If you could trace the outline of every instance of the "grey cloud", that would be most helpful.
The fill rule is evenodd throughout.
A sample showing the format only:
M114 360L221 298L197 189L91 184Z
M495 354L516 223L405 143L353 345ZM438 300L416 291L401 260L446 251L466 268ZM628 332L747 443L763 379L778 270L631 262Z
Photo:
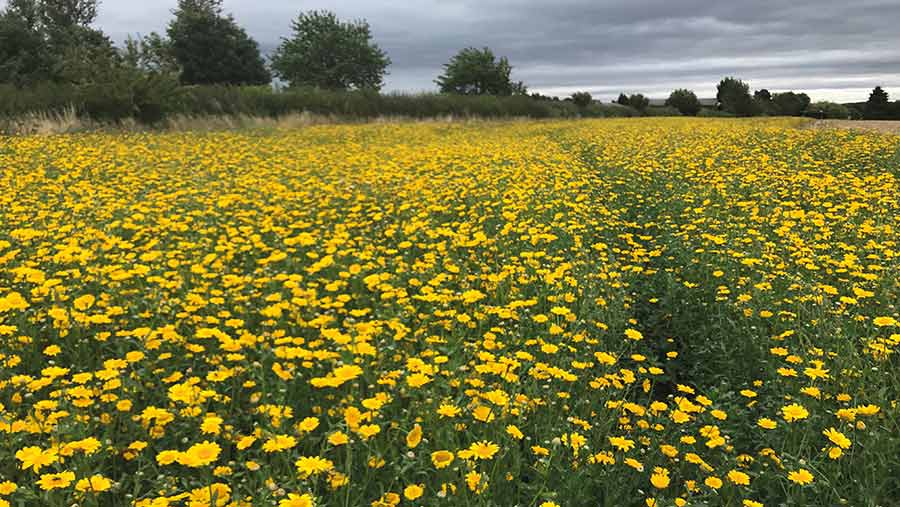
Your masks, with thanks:
M512 60L515 77L541 93L565 95L577 90L588 90L606 100L622 91L637 92L660 98L676 87L688 87L707 97L714 93L715 84L723 75L735 75L749 81L754 89L765 87L775 90L792 89L807 91L814 99L864 100L872 86L881 85L900 98L900 38L896 30L900 9L898 0L866 0L851 2L833 0L761 1L641 0L618 2L599 0L461 0L423 0L416 2L400 0L224 0L225 8L267 49L274 48L290 28L290 22L301 9L332 9L344 18L364 18L371 24L376 39L394 60L386 83L389 90L414 91L431 90L443 63L462 46L488 46ZM144 2L129 0L104 0L98 24L117 40L129 33L163 30L176 0Z

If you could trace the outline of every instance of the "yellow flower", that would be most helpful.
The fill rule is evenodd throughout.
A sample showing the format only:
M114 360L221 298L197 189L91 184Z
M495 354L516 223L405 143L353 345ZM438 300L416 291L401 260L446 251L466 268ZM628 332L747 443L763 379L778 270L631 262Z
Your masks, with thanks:
M745 485L745 486L750 484L750 477L746 473L736 470L730 470L727 475L728 480L734 484L739 485Z
M267 453L278 452L293 448L297 444L297 440L293 436L285 435L275 435L267 440L262 447L263 451Z
M312 495L307 494L288 493L287 498L281 499L278 504L278 507L314 507L315 505Z
M19 487L14 483L9 481L5 481L0 483L0 495L9 495L15 492Z
M777 427L777 422L771 419L767 418L760 418L757 422L758 426L765 429L773 429Z
M475 459L480 459L484 460L491 459L500 449L498 445L488 441L479 441L471 445L468 450L470 451Z
M15 457L22 462L21 466L22 470L26 470L30 468L37 474L42 467L58 462L57 450L53 449L42 450L40 447L32 446L21 449L15 453Z
M371 424L367 425L363 425L358 428L357 433L364 439L362 440L367 440L381 431L380 425L375 424Z
M349 437L346 433L339 431L330 434L327 440L330 444L334 446L338 446L346 444L349 442Z
M549 456L550 452L547 448L537 445L533 445L531 449L533 453L539 456Z
M253 436L244 436L237 441L236 446L237 450L244 450L248 448L254 444L257 438Z
M514 425L508 425L506 428L506 433L516 439L520 440L524 438L524 434L520 431L518 427Z
M442 417L447 417L452 418L458 416L462 409L450 404L441 404L436 412Z
M202 423L200 428L202 433L207 434L212 434L216 435L220 433L221 429L221 424L223 423L223 419L219 417L215 416L211 416L205 418Z
M669 473L667 469L660 467L655 467L650 479L651 484L655 487L659 489L664 489L669 486L670 480Z
M887 316L876 317L873 321L874 325L880 327L893 326L897 326L898 322L895 318Z
M630 450L635 447L635 441L627 439L623 437L608 437L610 444L622 451L626 452Z
M638 341L644 338L641 332L634 329L625 329L625 336L629 339L636 341Z
M314 431L319 425L319 419L315 417L305 417L301 422L297 424L296 428L298 432L303 433L308 433Z
M295 466L299 474L304 477L307 477L327 472L333 469L333 462L327 459L316 456L312 457L302 456L297 460L295 462Z
M214 483L207 486L198 488L191 490L188 496L188 506L224 507L227 505L231 495L231 489L228 485L220 483Z
M454 456L452 452L445 450L439 450L431 453L431 460L434 465L437 469L441 469L445 468L451 464L454 460Z
M784 419L788 422L793 422L807 418L809 414L807 410L803 406L796 403L793 403L782 408L782 412Z
M411 501L419 498L423 495L424 489L423 485L419 484L413 484L409 485L404 489L403 494L406 499Z
M78 491L85 492L89 491L97 493L109 490L112 484L109 479L100 475L94 475L90 477L81 479L76 483L75 489Z
M174 450L163 450L157 454L155 459L159 465L168 465L180 461L181 457L181 452Z
M37 484L41 487L41 489L46 491L68 487L75 479L75 474L70 471L64 471L64 472L52 474L42 474Z
M193 467L199 467L208 465L216 461L221 451L220 446L215 443L205 441L201 443L193 445L178 456L178 462L184 466Z
M723 484L722 480L715 476L711 476L704 479L704 484L713 489L717 489L721 488Z
M91 308L95 302L95 297L90 294L86 294L77 298L73 302L74 307L78 310L83 312Z
M494 410L490 406L484 405L480 405L473 410L473 417L477 420L483 422L489 422L493 421L495 417Z
M413 428L408 433L406 436L406 441L407 447L412 449L418 446L422 439L422 429L419 424L415 424Z
M637 460L633 458L626 458L623 462L627 465L636 470L640 472L644 472L644 467L642 463Z
M466 474L465 479L468 487L472 492L476 491L481 483L482 478L481 474L474 470L472 470Z
M800 485L806 485L812 483L815 477L806 469L801 468L795 471L790 471L788 474L788 479L793 482Z
M848 449L852 443L844 434L833 427L823 431L823 435L827 437L831 442L842 449Z

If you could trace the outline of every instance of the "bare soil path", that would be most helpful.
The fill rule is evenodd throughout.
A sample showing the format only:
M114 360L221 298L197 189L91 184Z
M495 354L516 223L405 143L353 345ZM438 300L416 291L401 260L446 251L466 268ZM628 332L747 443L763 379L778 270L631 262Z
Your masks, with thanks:
M882 133L895 134L900 134L900 121L876 120L868 120L864 121L852 120L816 120L808 124L808 128L842 129L874 131Z

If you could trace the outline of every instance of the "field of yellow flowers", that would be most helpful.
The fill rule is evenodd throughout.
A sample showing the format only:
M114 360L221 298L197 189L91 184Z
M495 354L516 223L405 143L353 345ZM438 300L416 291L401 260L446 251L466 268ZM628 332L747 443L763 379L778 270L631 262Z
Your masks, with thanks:
M293 131L198 133L99 133L0 139L0 507L63 506L544 506L900 506L900 360L900 136L798 129L796 120L640 119L591 121L317 126Z

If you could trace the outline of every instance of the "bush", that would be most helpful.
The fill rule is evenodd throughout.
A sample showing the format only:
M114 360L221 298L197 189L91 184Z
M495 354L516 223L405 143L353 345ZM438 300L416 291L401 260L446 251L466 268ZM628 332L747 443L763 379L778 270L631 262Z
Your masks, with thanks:
M735 117L734 114L727 111L720 110L708 108L703 108L697 115L698 117L717 118L728 118Z
M670 106L654 106L646 108L643 112L643 115L649 117L672 116L682 116L682 114L676 107Z
M592 103L593 101L592 95L588 92L576 92L571 95L571 100L576 106L581 107L586 107Z
M670 106L675 108L682 114L692 116L697 115L701 108L701 104L693 91L685 89L677 89L672 92L666 101L666 106Z
M841 104L824 101L820 101L809 105L806 109L806 116L823 119L848 119L853 117L853 116L849 108Z
M115 123L130 117L151 125L171 115L202 116L235 116L240 115L275 118L300 112L356 119L369 119L381 116L402 116L419 119L446 116L498 118L522 117L539 118L610 117L641 116L633 107L593 102L581 108L571 101L543 100L524 95L502 96L483 95L467 96L452 94L381 94L370 90L336 91L312 88L293 88L278 92L267 86L247 86L207 85L179 86L164 75L149 76L124 72L101 82L82 85L43 84L19 90L11 85L0 85L0 117L12 118L32 113L59 114L72 109L86 119ZM676 111L666 108L652 114L674 115Z

